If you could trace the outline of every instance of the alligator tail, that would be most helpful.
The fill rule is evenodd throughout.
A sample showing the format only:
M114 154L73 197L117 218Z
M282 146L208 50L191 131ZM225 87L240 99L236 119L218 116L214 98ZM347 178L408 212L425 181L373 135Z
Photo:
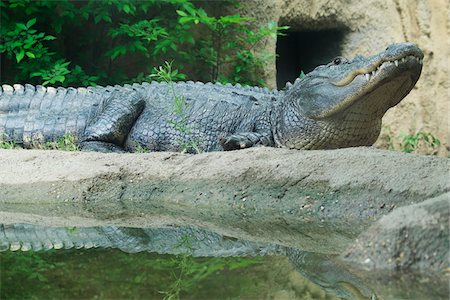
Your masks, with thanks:
M39 86L14 84L13 86L7 85L0 86L0 142L11 142L22 145L28 148L44 143L45 141L54 140L61 137L66 133L73 133L75 136L81 129L85 127L90 115L94 113L102 99L101 93L96 93L101 88L64 88L60 87L56 88Z
M110 248L119 249L125 252L132 253L145 251L163 254L183 254L206 257L251 256L280 255L285 253L285 248L281 246L257 242L243 241L224 236L201 229L188 227L170 228L131 228L110 226L98 227L49 227L26 224L15 224L13 225L0 225L0 251L12 250L33 251L56 249L87 248Z

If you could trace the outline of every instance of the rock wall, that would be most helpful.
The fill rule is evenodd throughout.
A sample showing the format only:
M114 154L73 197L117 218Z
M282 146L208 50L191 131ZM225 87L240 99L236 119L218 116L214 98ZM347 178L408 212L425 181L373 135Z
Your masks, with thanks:
M377 144L381 145L387 140L387 135L398 140L399 133L412 134L419 131L430 132L442 142L439 152L440 155L447 156L450 148L450 126L449 122L450 76L449 66L450 54L450 6L448 0L383 0L377 1L339 0L253 0L243 2L240 12L257 18L263 23L267 23L267 19L278 20L279 25L289 25L293 31L338 29L345 33L341 46L343 56L352 57L358 54L367 55L384 50L390 43L408 41L417 43L425 54L422 76L415 88L407 98L385 115L383 132ZM270 85L275 86L274 70L275 60L263 74ZM275 43L268 42L266 48L276 52Z

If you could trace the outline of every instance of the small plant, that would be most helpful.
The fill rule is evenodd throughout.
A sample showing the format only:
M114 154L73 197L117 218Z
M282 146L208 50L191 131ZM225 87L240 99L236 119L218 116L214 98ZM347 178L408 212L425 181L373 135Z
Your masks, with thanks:
M176 117L172 120L168 120L168 122L180 135L178 142L181 152L188 152L199 153L201 152L200 145L200 140L193 138L191 130L188 123L188 117L186 114L188 107L185 98L177 94L175 87L174 81L184 77L176 70L172 70L172 62L165 62L165 65L154 69L154 73L150 76L158 81L160 81L168 83L168 91L172 102L171 111L168 113Z
M13 149L18 148L18 147L14 141L0 141L0 149Z
M437 155L441 144L440 140L431 133L426 132L422 131L418 131L413 134L407 134L403 133L397 134L388 126L384 126L382 129L379 140L377 141L377 145L381 148L391 150L401 151L407 153L413 153L429 155Z
M77 231L77 227L73 226L74 227L66 227L66 229L67 233L71 234L75 234Z
M139 143L138 142L134 142L133 148L133 152L138 153L149 153L150 151L149 149L143 146Z
M248 258L232 257L224 258L220 257L206 258L195 258L192 256L193 252L193 245L194 241L192 237L186 234L181 237L178 244L173 248L182 250L183 254L178 255L174 258L170 260L172 277L174 281L163 291L159 292L164 295L164 299L167 300L180 299L180 294L183 292L187 292L199 283L215 273L226 269L233 270L243 268L261 263L261 258Z
M303 79L305 76L306 78L306 76L303 70L301 70L301 71L298 78Z
M400 134L400 136L402 139L401 144L401 148L403 152L408 153L416 152L420 150L424 151L428 153L436 154L438 149L441 144L440 140L430 133L420 131L410 135Z
M152 73L148 77L152 79L161 82L166 82L170 84L173 88L173 84L175 81L184 80L186 79L186 75L181 73L180 74L178 70L172 68L172 66L173 62L168 62L166 61L163 66L159 66L158 68L154 67ZM175 93L174 89L170 90L173 94Z
M32 72L29 77L39 77L43 79L44 81L41 85L54 84L57 82L63 83L66 79L66 75L70 74L71 72L68 68L68 64L69 66L70 62L66 62L63 60L59 60L49 69L44 69L36 72Z
M67 133L64 136L54 141L50 141L45 143L42 149L53 150L73 151L77 151L80 150L78 145L76 143L76 139L77 139L74 135Z
M0 149L13 149L20 148L16 143L14 140L10 140L8 137L8 135L3 133L4 134L0 134Z

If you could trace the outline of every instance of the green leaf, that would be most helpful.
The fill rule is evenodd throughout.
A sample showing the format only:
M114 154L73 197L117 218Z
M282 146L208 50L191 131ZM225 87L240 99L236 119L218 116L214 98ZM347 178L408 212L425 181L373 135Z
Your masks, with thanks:
M16 23L16 27L23 30L27 30L27 28L25 24L21 23Z
M29 28L35 24L36 22L36 18L29 20L26 25L27 28Z
M30 58L35 58L35 57L34 53L27 51L25 54Z
M125 55L127 51L126 47L122 45L121 45L119 46L118 46L113 49L112 49L111 53L109 53L110 58L113 60L117 58L117 57L121 55Z
M94 20L95 24L98 24L101 20L103 16L102 15L98 15L94 17Z
M70 62L65 62L59 65L61 67L66 67L72 62L68 61Z
M177 21L181 24L183 24L191 22L194 20L197 20L197 22L199 21L195 18L190 16L185 16L187 17L182 17Z
M24 58L25 52L22 48L19 53L16 53L16 58L18 64L23 58Z
M42 74L42 72L34 72L30 74L30 77L35 77L43 75Z
M184 8L186 9L191 16L195 16L196 14L196 10L195 8L188 5L187 4Z
M123 11L128 14L131 12L131 9L129 5L127 4L126 3L123 7Z
M110 16L108 15L104 15L102 18L105 22L110 23L112 23L112 20Z
M65 76L63 75L57 75L59 76L55 76L52 81L56 82L57 81L61 82L62 84L65 80Z
M55 40L56 38L56 37L48 35L44 37L43 40Z
M179 16L186 17L187 15L184 11L178 10L176 10L176 11Z

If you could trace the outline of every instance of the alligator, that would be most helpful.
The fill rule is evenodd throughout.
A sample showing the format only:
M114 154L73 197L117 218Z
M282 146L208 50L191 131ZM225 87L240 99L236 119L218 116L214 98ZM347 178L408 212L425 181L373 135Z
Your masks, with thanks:
M381 120L386 111L400 102L412 89L420 76L423 60L423 52L413 43L398 43L390 46L383 52L368 57L358 56L351 60L339 56L328 64L320 66L293 83L287 83L285 89L279 91L253 87L194 82L155 82L120 86L67 88L58 88L27 85L3 85L0 91L0 142L10 142L28 148L37 148L49 141L57 140L67 134L73 135L82 149L108 152L113 151L181 151L198 152L242 149L258 145L296 149L330 149L372 145L378 137L381 129Z
M184 226L178 227L152 228L142 228L120 227L111 225L95 227L52 227L29 224L0 224L0 252L7 251L41 251L65 249L76 249L107 248L118 249L126 253L153 252L161 254L186 255L197 257L259 256L276 255L286 255L285 246L256 241L248 241L220 235L214 232L202 228Z

